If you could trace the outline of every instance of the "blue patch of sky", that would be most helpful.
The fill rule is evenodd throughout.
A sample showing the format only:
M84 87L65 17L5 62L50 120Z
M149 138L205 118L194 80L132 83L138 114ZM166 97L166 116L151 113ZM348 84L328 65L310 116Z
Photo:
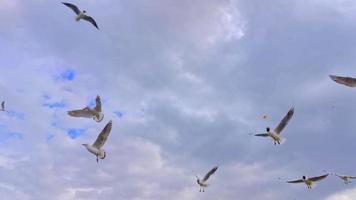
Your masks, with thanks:
M8 116L17 118L18 119L24 120L25 117L24 113L17 112L13 111L8 111L7 114Z
M64 108L65 106L66 105L62 102L55 102L53 103L46 103L42 104L43 106L48 107L53 109L60 108Z
M119 111L115 111L114 113L118 118L122 118L124 114L122 113L124 112Z
M94 99L90 99L88 105L90 107L95 107L96 105L96 100Z
M0 142L3 143L4 143L10 140L15 139L13 140L18 140L23 139L23 135L21 133L15 132L2 132L0 136Z
M60 79L63 80L68 81L72 81L74 80L76 76L76 72L75 71L71 69L68 69L64 71L60 74Z
M70 138L75 139L81 135L85 132L85 129L68 129L67 132L67 134Z

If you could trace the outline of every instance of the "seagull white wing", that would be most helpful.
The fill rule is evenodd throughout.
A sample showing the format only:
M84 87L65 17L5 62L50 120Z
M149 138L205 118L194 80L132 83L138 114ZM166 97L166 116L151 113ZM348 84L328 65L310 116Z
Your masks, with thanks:
M96 105L94 109L98 112L101 112L101 100L99 95L97 95L96 100Z
M325 175L314 177L308 179L312 181L315 182L320 181L327 177L329 174L325 174Z
M94 143L93 146L99 149L104 145L110 133L112 126L112 122L111 119L101 132Z
M334 81L340 84L341 84L351 87L356 87L356 79L351 77L346 77L331 75L328 76Z
M66 112L69 113L67 114L73 117L77 117L92 118L93 116L92 112L90 112L89 108L86 107L86 108L79 110L74 110Z
M288 123L289 121L292 117L294 113L294 107L292 107L288 112L284 118L283 118L279 124L274 130L277 134L280 134L281 132L285 127Z
M93 18L89 16L84 16L83 19L90 22L92 24L98 29L99 29L97 24Z
M218 168L218 166L216 166L210 170L204 177L202 180L202 182L204 182L208 180L211 175L215 173Z
M299 180L287 181L287 183L301 183L305 182L301 179L297 179Z
M76 5L70 3L62 2L62 4L63 4L70 8L78 15L80 12L80 11Z

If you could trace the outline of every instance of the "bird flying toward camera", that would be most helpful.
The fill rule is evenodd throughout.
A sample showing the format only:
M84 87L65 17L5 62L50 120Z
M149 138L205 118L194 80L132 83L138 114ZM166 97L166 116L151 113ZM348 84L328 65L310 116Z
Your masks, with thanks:
M68 114L69 115L73 117L94 118L92 119L96 121L96 122L100 122L103 120L104 116L103 112L102 114L101 104L101 100L99 95L97 95L96 100L96 106L93 108L89 108L87 105L85 108L78 110L72 110L67 112Z
M305 176L302 177L302 179L300 179L286 182L289 183L305 183L307 186L307 188L311 189L313 184L315 183L313 182L317 182L322 180L326 178L329 174L325 174L325 175L314 177L309 178Z
M197 182L200 187L199 193L200 192L204 192L205 190L203 189L209 186L209 183L208 185L207 181L211 175L212 175L217 171L218 167L219 166L216 166L210 170L203 178L204 179L200 179L197 175L195 175L197 179Z
M294 107L292 107L274 130L269 127L266 128L266 133L255 134L255 136L264 137L271 137L274 143L274 145L279 144L281 143L281 139L280 134L282 131L286 126L292 117L294 113Z

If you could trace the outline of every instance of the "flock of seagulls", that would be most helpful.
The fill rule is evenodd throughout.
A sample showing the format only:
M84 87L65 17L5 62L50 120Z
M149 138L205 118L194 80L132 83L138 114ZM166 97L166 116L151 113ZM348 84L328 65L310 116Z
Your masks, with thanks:
M112 120L110 120L99 134L93 144L82 144L88 151L96 156L96 161L99 162L99 159L105 159L106 153L103 147L109 136L112 128ZM104 115L102 111L102 105L101 100L99 94L96 97L96 103L95 107L91 108L87 106L82 109L67 111L68 115L72 117L92 118L95 121L99 123L104 119ZM277 126L273 129L269 127L266 128L266 132L262 133L254 134L254 136L261 137L270 137L273 141L274 145L280 145L282 141L280 134L287 125L292 118L294 114L294 107L291 107L287 113ZM300 179L288 181L286 182L291 184L304 183L311 190L313 183L323 180L329 176L329 174L333 174L340 179L346 184L350 184L352 179L356 179L356 176L339 175L335 173L331 173L327 172L326 174L309 178L304 176ZM72 3L62 2L62 4L68 7L73 10L76 15L75 20L79 21L82 19L87 21L91 23L95 28L99 29L99 28L95 20L90 16L88 16L86 10L80 11L78 7ZM197 180L196 181L200 188L198 192L204 192L206 187L210 186L207 181L217 170L219 166L214 166L202 179L197 175L195 175ZM340 84L350 87L356 87L356 79L351 77L346 77L333 75L329 75L332 80ZM2 101L1 106L1 111L5 111L5 101ZM268 116L263 114L262 119L266 120Z

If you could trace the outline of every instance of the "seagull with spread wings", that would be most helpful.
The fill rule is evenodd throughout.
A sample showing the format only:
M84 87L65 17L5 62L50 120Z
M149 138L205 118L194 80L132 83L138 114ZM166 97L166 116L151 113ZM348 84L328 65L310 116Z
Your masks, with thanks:
M88 106L82 109L78 110L76 110L68 111L68 115L73 116L71 117L76 117L93 118L96 122L100 122L103 120L104 116L101 109L101 100L99 95L97 95L96 100L96 106L93 108L89 108Z
M308 178L305 176L302 177L302 179L295 180L291 181L287 181L287 183L305 183L307 186L307 188L311 189L314 182L317 182L322 180L326 178L329 174L325 174L325 175L314 177Z
M89 22L94 25L97 29L99 29L97 24L93 18L88 15L87 15L85 10L81 11L80 11L76 5L69 3L63 2L61 3L72 9L75 13L77 15L75 19L77 20L75 21L79 21L81 19L85 20Z
M288 112L286 115L275 129L272 129L269 127L266 128L267 133L255 134L255 136L266 137L270 137L273 139L274 143L274 145L279 144L281 143L281 139L280 135L281 131L285 128L289 121L292 117L294 113L294 107L292 107Z
M88 151L96 156L96 157L97 163L99 159L104 159L106 156L106 152L102 148L106 141L109 135L112 128L112 123L111 119L98 136L96 140L92 145L88 144L83 144L81 145L85 146Z
M343 175L339 175L335 173L333 174L339 178L344 181L345 184L347 184L351 183L351 179L356 179L356 176Z
M330 78L334 81L340 84L341 84L345 85L349 87L356 87L356 78L348 77L339 76L333 75L329 75Z
M209 183L208 185L207 181L211 175L215 173L218 168L218 166L216 166L210 170L204 177L202 180L196 175L198 186L199 184L200 188L199 192L204 192L204 188L208 187Z

